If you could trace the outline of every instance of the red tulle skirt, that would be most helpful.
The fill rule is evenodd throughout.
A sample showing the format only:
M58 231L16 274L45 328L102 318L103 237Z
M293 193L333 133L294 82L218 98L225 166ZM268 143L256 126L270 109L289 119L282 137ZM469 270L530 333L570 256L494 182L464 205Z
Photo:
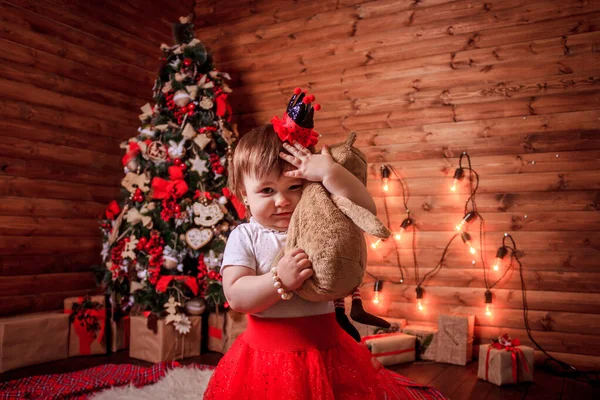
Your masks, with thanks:
M435 399L446 399L443 395L434 388L417 384L384 368L371 354L366 347L355 342L346 332L341 329L333 314L294 318L264 318L248 316L248 327L221 360L214 373L205 392L204 399L227 400L257 399L316 400Z

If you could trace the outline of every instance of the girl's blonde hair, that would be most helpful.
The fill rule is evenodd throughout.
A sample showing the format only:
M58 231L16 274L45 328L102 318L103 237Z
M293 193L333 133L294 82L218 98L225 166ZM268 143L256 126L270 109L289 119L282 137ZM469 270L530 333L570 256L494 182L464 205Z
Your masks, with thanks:
M279 157L279 153L283 151L282 142L274 130L272 124L266 124L266 125L256 128L244 135L239 141L235 149L229 177L229 184L234 193L238 198L242 198L242 194L244 187L244 176L251 176L260 179L264 177L274 170L281 172L294 167Z

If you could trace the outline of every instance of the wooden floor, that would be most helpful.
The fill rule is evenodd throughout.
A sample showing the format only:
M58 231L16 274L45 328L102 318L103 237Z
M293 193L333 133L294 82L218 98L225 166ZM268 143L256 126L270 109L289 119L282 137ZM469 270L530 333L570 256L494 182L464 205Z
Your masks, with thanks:
M499 387L477 379L477 360L464 367L430 362L397 365L389 368L419 383L432 385L437 388L445 395L452 400L475 399L488 400L501 399L505 400L522 399L564 400L569 399L600 399L600 392L586 383L555 376L543 369L538 368L535 372L535 383ZM129 358L127 352L123 351L109 356L95 356L71 358L41 365L23 368L0 374L0 383L29 376L70 372L88 368L108 363L130 363L138 365L152 365L146 362ZM184 360L183 364L196 363L216 365L221 358L221 354L209 352L201 356Z

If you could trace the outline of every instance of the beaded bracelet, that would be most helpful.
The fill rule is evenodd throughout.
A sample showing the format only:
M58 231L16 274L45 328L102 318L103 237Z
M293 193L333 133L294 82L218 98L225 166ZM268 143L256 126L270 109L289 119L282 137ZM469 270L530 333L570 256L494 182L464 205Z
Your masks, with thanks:
M271 270L273 277L274 284L273 285L276 289L282 300L289 300L292 298L293 294L292 292L286 291L283 287L282 283L278 275L277 274L277 270L274 266Z

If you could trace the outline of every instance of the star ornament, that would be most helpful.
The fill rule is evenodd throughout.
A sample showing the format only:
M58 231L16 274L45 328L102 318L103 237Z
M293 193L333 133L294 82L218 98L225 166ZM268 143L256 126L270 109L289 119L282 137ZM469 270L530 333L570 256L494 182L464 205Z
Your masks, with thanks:
M209 172L206 166L206 161L200 157L196 156L195 158L191 160L192 165L191 170L196 171L201 177L205 172Z

